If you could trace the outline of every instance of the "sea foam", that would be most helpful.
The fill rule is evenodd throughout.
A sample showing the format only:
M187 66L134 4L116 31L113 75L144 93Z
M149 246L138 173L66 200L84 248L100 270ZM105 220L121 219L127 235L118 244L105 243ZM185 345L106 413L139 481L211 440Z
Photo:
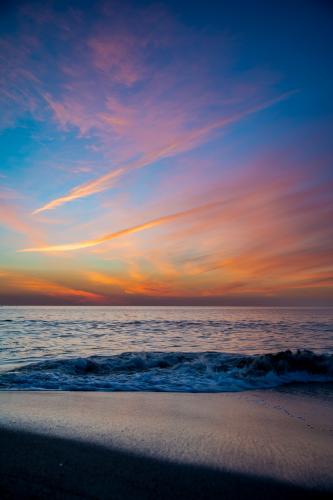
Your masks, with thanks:
M295 382L333 382L333 354L317 354L307 350L288 351L258 355L249 355L212 352L191 353L185 352L132 352L109 356L94 356L83 358L57 359L38 362L5 372L0 375L0 390L71 390L94 391L159 391L182 392L227 392L274 387Z

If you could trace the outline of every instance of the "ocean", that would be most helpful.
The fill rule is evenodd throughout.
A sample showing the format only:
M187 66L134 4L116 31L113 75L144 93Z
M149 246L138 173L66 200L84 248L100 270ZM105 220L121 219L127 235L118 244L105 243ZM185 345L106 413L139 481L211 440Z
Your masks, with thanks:
M222 392L275 387L296 382L333 382L333 308L235 307L36 307L2 307L0 309L0 390L157 391L188 392Z

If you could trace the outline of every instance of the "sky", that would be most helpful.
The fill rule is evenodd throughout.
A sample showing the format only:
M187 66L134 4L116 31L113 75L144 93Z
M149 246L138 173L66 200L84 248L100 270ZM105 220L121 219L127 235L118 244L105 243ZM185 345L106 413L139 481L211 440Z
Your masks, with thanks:
M1 2L0 12L0 305L288 305L292 306L333 305L333 96L333 8L329 1L248 2L244 1L59 1Z

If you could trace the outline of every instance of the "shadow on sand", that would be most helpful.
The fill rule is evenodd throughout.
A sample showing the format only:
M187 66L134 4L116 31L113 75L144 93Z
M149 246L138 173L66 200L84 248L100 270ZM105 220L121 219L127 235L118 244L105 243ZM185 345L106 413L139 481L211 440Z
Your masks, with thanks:
M219 471L205 467L180 464L149 458L107 448L102 446L80 442L69 439L45 436L21 431L0 429L0 498L5 499L64 499L87 498L110 499L172 499L252 499L287 499L330 498L329 493L309 490L278 481L259 477L230 472Z

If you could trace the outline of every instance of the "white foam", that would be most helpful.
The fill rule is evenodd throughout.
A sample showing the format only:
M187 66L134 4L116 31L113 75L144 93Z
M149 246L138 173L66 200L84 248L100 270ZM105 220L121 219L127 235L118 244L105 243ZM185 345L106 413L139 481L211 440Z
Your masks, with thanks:
M4 390L77 390L100 391L159 391L182 392L226 392L273 387L294 382L326 382L333 381L333 354L316 354L310 351L299 350L294 352L290 351L268 354L248 356L214 352L191 353L143 352L122 354L111 356L95 356L84 358L58 359L31 364L18 369L5 372L0 375L0 388Z

